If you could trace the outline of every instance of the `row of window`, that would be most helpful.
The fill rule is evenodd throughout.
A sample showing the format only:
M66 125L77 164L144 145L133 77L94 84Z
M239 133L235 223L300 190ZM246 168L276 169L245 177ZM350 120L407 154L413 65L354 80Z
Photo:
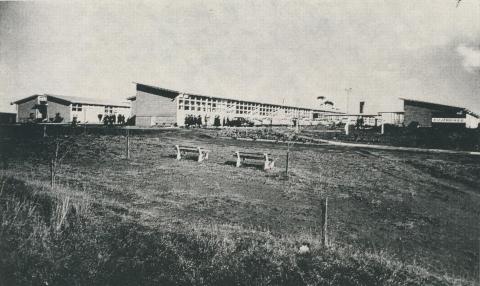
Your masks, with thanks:
M118 110L112 106L105 106L104 109L104 113L107 114L112 114L116 111L120 111ZM84 106L83 104L72 104L72 111L80 112L82 111ZM91 106L89 105L84 105L86 106Z
M238 102L234 105L232 101L228 101L226 102L218 102L221 107L225 108L225 104L227 109L234 108L237 114L245 114L258 109L261 115L266 115L277 111L281 109L281 107L267 106L260 104ZM216 111L217 105L217 100L213 100L187 99L179 99L178 104L178 110L209 111ZM297 110L293 108L284 109L285 113L295 113ZM308 115L310 111L306 110L299 110L300 115Z
M274 113L280 111L289 115L298 114L298 116L307 117L311 115L311 110L303 109L298 109L290 107L281 107L272 105L257 103L246 102L223 99L208 98L184 95L178 99L178 110L215 112L218 110L222 110L234 112L237 114L257 114L261 116L270 116Z
M82 104L72 104L72 111L82 111Z
M178 106L179 110L192 111L200 111L215 112L218 110L215 108L207 108L199 106L198 107L192 106L187 106L180 105ZM255 113L255 111L250 109L241 109L237 108L235 111L236 114L244 114ZM272 115L273 111L262 111L258 112L259 115L264 116ZM300 112L299 116L308 116L310 115L306 112ZM285 109L285 114L290 114L291 116L294 112L286 110Z
M220 99L204 98L200 97L196 97L185 95L184 97L180 97L179 100L179 104L185 103L186 104L192 103L195 104L202 104L207 103L207 104L211 103L215 104L217 103L221 105L227 105L227 107L239 106L244 107L260 107L265 106L265 104L239 101ZM267 105L269 109L270 108L279 108Z

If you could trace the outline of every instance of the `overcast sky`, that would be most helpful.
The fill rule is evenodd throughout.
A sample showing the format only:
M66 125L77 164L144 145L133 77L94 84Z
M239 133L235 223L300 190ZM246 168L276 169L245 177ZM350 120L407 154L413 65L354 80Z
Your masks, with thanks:
M341 1L208 1L159 1L118 3L103 1L75 3L0 3L0 111L12 110L11 101L37 93L47 93L110 99L121 101L135 94L134 81L187 92L314 107L316 97L325 96L345 110L346 88L352 88L350 108L354 111L355 102L364 98L369 112L401 109L397 97L404 97L463 106L480 112L480 0L463 0L457 8L455 0Z

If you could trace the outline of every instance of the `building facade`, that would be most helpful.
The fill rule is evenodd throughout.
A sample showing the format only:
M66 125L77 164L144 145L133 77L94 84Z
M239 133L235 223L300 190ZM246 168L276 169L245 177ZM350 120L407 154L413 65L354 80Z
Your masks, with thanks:
M129 103L121 104L86 98L64 96L47 94L42 95L33 95L16 101L12 103L16 105L17 111L16 122L20 123L35 122L70 123L74 121L79 123L94 124L101 124L106 115L114 115L117 119L120 115L127 119L130 117L130 107Z
M5 112L0 112L0 124L12 124L16 122L16 115L15 113Z
M471 128L477 128L479 125L479 116L466 108L429 102L402 98L404 105L404 120L403 124L406 126L415 122L420 127L445 126L455 126Z
M180 126L185 126L186 118L190 117L201 118L202 124L209 126L214 125L216 121L220 126L226 125L227 122L241 118L257 125L293 125L298 123L300 125L312 125L321 120L335 118L343 113L333 109L327 110L313 109L240 100L186 93L154 86L136 83L136 96L128 98L132 103L133 115L136 117L136 126L169 126L173 125Z
M401 111L397 112L379 112L380 122L383 124L388 124L398 126L402 126L404 123L404 113L403 111L399 112Z

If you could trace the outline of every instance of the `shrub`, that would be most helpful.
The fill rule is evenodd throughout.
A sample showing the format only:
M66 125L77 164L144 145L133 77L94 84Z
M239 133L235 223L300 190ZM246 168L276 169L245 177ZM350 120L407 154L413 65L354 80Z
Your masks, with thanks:
M53 121L55 123L61 123L64 119L65 118L61 117L60 113L56 113L54 118Z

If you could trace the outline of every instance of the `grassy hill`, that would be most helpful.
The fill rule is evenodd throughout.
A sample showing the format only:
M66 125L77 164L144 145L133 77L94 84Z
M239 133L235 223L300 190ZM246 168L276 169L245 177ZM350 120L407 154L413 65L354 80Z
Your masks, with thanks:
M214 131L196 130L172 130L131 136L131 161L124 160L125 137L118 135L80 135L43 138L27 138L18 133L2 141L2 169L0 249L2 254L0 277L6 277L4 284L82 284L115 285L153 284L178 285L473 285L478 267L479 249L480 163L478 158L467 156L373 151L326 146L294 146L291 150L290 175L287 181L283 174L286 146L276 144L218 139ZM232 153L236 150L270 151L277 160L275 172L265 172L254 166L235 168ZM202 163L191 160L175 161L173 144L203 145L212 151L210 159ZM329 198L329 248L320 246L320 200ZM57 186L53 191L49 186L49 162L55 150L55 140L63 141L58 153L66 155L58 169ZM311 253L300 255L297 250L304 241L310 243Z

